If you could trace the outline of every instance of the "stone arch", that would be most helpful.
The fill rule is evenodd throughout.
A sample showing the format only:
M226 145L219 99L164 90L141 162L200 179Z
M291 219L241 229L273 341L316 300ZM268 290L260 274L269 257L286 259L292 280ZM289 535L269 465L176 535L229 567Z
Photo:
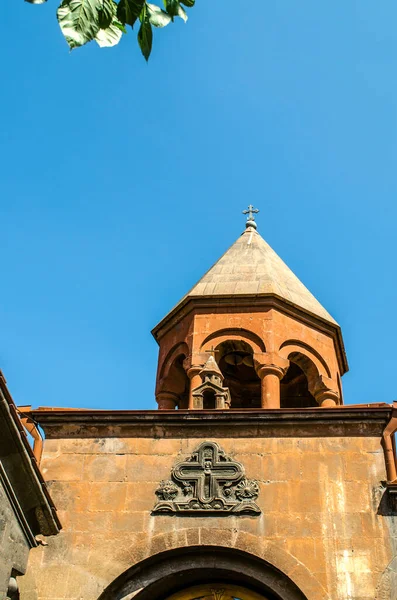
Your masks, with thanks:
M322 403L324 393L327 392L334 394L333 388L336 387L328 376L323 363L317 356L312 353L312 349L304 344L300 343L281 345L280 355L289 360L290 365L288 369L280 383L281 391L281 406L285 408L295 408L316 407ZM335 394L336 401L340 394Z
M97 600L163 600L165 594L172 593L187 583L191 584L205 573L206 578L211 574L214 578L220 575L250 586L267 595L270 600L331 600L325 589L306 567L291 554L281 548L279 544L268 540L258 539L255 535L244 532L234 533L234 529L219 529L189 528L154 536L149 543L145 541L135 545L133 555L139 559L134 565L121 570L118 576L104 590Z
M189 380L183 364L188 355L188 347L186 343L179 343L174 346L167 355L162 364L160 370L160 376L157 381L156 390L156 398L159 398L159 394L164 393L173 398L173 402L180 408L184 409L188 407Z
M229 340L234 341L238 341L242 340L248 343L251 347L254 354L264 352L266 352L265 344L261 338L256 334L244 328L225 328L214 332L207 336L202 343L200 348L200 352L203 352L204 346L210 342L214 345L218 345Z
M288 358L290 353L295 352L302 354L308 357L316 366L319 374L331 378L331 372L326 362L320 354L313 348L307 344L298 340L292 339L286 341L282 343L279 349L279 354L284 358Z
M180 342L172 347L163 361L160 369L159 376L160 380L167 377L169 375L169 371L172 365L179 356L183 356L185 359L189 354L189 350L187 344L184 342Z

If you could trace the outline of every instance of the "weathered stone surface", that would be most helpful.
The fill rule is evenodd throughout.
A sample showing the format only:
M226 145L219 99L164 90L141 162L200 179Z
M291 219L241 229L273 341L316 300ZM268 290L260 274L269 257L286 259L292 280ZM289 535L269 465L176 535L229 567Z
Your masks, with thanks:
M10 577L13 569L17 572L24 573L26 568L30 546L23 533L0 480L0 598L2 590L7 590Z
M260 487L257 503L261 511L259 517L177 517L151 514L155 490L161 480L167 478L173 466L202 443L202 437L191 437L181 425L178 439L138 437L106 440L104 444L94 442L88 426L79 448L78 439L60 439L44 453L43 466L52 465L51 492L57 505L67 517L60 539L48 538L48 545L36 550L28 572L21 584L29 587L20 600L29 600L33 589L39 600L97 600L102 591L124 572L140 561L159 552L196 545L204 545L237 548L267 560L289 576L302 590L309 600L327 599L337 600L394 599L391 590L393 549L390 540L390 525L395 518L378 515L374 497L375 484L385 478L384 465L380 459L379 440L362 437L314 437L298 438L256 437L208 438L220 445L233 459L243 463L247 474L256 478ZM78 456L83 468L81 481L72 481L66 457ZM64 575L56 590L50 584L50 578L59 576L60 564ZM59 469L55 471L54 452L57 456Z

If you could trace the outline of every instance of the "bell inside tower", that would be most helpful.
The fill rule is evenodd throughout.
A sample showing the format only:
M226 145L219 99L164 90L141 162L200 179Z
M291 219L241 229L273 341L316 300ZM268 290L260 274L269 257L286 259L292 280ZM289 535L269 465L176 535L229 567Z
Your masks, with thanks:
M228 340L220 344L217 348L217 358L220 369L224 377L224 385L229 388L231 397L231 409L246 408L260 408L261 404L261 388L260 379L254 368L253 351L249 344L243 341Z

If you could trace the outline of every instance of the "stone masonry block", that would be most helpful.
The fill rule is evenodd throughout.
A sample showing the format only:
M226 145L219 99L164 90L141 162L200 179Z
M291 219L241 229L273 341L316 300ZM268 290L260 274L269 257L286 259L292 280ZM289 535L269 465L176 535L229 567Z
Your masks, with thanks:
M126 485L123 483L114 482L110 484L100 482L102 483L92 483L88 485L87 504L90 511L122 511L125 509L126 493L127 492Z
M88 511L88 505L87 507L87 511L75 513L72 525L73 532L85 532L94 534L99 531L110 531L112 522L113 512L106 512L101 510L95 511Z
M132 532L136 533L145 531L148 520L149 514L141 511L134 512L116 512L112 513L111 526L112 530L117 532L121 532L125 531Z
M135 456L129 455L127 458L127 467L126 471L127 481L132 482L154 482L158 483L164 479L169 479L171 469L175 462L175 458L170 455L162 456L147 456L149 455Z
M85 458L84 467L83 479L89 481L97 482L101 481L112 482L121 482L126 480L126 465L127 459L125 455L115 455L110 455L112 456L102 455L90 455Z
M46 480L56 479L59 481L78 481L82 480L83 474L83 468L84 462L79 455L50 454L42 461L41 468L43 474Z
M325 571L327 567L326 554L326 542L321 538L317 539L309 537L292 539L290 537L287 542L287 550L311 571L317 570L321 569Z
M126 498L125 509L128 511L151 511L157 501L157 497L154 492L158 488L159 482L148 483L144 482L128 482L126 485L127 492L126 493ZM166 478L165 474L164 478Z
M276 536L282 539L303 539L307 537L311 539L320 538L323 530L323 522L321 513L308 512L306 513L285 511L278 513L275 519L276 525Z
M65 565L62 569L56 563L51 565L47 565L45 568L36 579L36 583L38 598L53 598L62 599L67 598L67 583L71 568Z
M304 513L309 512L320 512L322 509L322 497L323 487L319 481L312 481L310 482L299 482L289 485L288 502L289 510L293 512L300 512Z

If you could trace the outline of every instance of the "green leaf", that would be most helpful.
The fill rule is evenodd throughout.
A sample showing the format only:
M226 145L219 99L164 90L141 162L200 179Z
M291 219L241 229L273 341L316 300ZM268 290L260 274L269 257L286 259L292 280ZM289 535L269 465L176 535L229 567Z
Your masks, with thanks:
M178 16L183 19L186 24L188 17L186 13L186 12L183 7L179 5Z
M124 24L120 22L116 19L115 19L113 23L113 25L122 31L122 33L127 34L127 30Z
M98 11L98 23L101 29L107 29L112 24L113 18L116 13L117 6L113 0L102 0L102 4L100 9Z
M145 0L120 0L117 10L117 17L121 23L130 25L132 28L139 16L145 4Z
M94 39L99 30L99 13L103 5L102 0L63 0L57 11L57 18L62 31L71 49L81 46Z
M180 4L179 5L179 0L164 0L165 7L167 12L170 16L173 21L174 16L178 16Z
M108 28L99 30L95 38L95 42L96 41L100 47L110 47L114 46L118 44L123 34L123 29L125 30L124 26L119 22L113 21L111 25Z
M195 0L180 0L180 4L181 3L186 6L190 8L194 6L195 4Z
M148 62L149 57L151 53L153 36L152 27L149 18L149 12L147 9L146 4L141 13L140 18L141 22L141 26L138 33L138 41L142 54Z
M95 40L100 47L110 47L114 46L118 44L122 36L123 32L126 32L125 27L117 18L117 7L116 3L112 0L108 0L110 4L111 17L109 25L100 29L96 35Z
M158 28L164 27L171 22L171 17L164 11L156 5L147 3L146 5L148 13L149 20L152 25Z

